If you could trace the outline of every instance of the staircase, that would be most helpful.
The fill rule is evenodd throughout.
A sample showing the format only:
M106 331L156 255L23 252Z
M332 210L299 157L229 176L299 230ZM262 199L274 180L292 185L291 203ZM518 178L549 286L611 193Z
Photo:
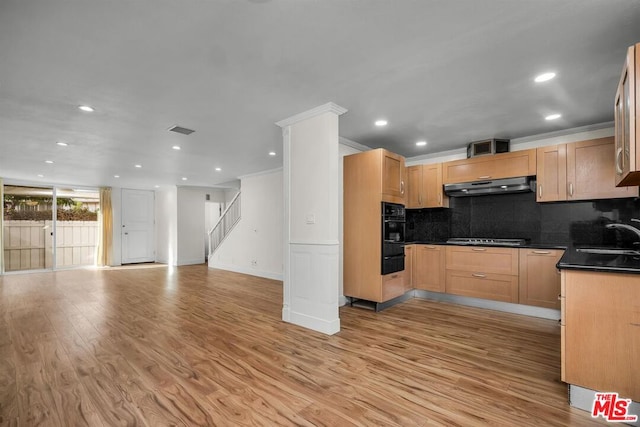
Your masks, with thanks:
M241 218L241 201L240 192L238 192L229 205L222 214L214 226L209 230L208 235L209 250L208 259L211 259L211 256L224 240Z

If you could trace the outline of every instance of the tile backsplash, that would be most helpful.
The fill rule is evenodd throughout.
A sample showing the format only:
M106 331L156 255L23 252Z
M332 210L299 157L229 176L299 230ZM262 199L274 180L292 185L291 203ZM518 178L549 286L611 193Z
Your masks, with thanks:
M450 199L450 208L407 210L407 225L406 233L407 241L444 241L451 237L502 238L524 238L534 244L583 245L616 245L627 246L637 239L630 231L606 229L604 225L614 222L629 223L632 218L640 218L640 199L633 198L574 202L537 203L535 192L514 194L454 198ZM640 223L631 223L639 227Z

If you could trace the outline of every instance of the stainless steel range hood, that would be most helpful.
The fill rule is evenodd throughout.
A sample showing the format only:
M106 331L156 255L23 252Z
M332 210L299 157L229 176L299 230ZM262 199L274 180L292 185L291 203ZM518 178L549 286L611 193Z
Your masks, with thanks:
M444 190L447 195L451 197L461 197L476 196L496 194L506 194L526 192L530 192L535 191L535 180L531 177L519 177L512 178L489 180L455 184L448 184L444 185Z

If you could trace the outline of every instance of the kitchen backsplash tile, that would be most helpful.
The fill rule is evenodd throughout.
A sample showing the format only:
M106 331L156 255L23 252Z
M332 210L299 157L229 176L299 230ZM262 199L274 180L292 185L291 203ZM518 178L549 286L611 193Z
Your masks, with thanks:
M614 222L630 223L631 218L640 218L640 199L619 199L592 201L545 203L536 203L535 193L522 193L517 194L456 198L450 199L450 209L431 209L407 210L407 241L446 241L449 237L524 238L534 244L628 245L636 239L632 233L624 230L618 231L604 228L606 224Z

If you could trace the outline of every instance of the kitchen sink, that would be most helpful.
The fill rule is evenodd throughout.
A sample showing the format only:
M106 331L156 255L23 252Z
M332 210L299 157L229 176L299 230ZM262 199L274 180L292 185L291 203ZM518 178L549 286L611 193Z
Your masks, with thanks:
M615 256L621 255L640 256L640 251L632 249L612 248L577 248L576 251L590 254L613 255L617 255Z

